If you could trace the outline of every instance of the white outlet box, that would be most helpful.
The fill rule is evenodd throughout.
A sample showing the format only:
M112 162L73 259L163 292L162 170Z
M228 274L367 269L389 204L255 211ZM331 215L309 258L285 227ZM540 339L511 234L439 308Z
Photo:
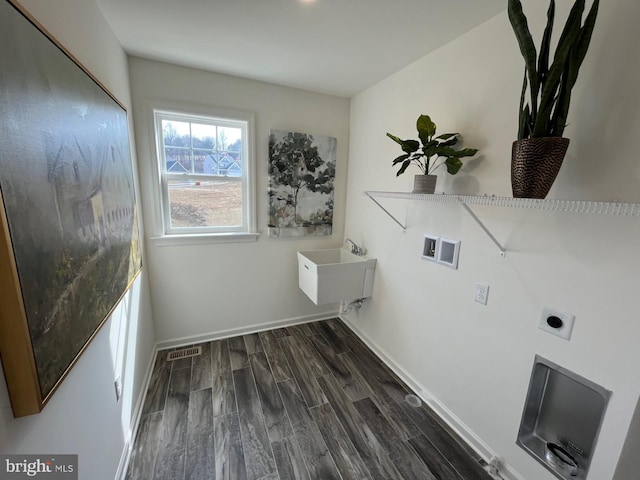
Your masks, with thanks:
M544 307L540 317L538 327L542 330L557 336L566 340L570 340L574 324L575 316L569 313L556 310L548 307Z
M475 295L474 299L475 301L484 305L487 305L489 290L489 285L481 284L476 284L475 289Z
M438 252L440 247L440 237L432 235L424 235L424 243L423 250L421 258L426 260L433 261L437 261Z
M437 262L440 264L445 265L454 269L458 269L458 260L460 248L460 241L442 237L440 237L438 248Z

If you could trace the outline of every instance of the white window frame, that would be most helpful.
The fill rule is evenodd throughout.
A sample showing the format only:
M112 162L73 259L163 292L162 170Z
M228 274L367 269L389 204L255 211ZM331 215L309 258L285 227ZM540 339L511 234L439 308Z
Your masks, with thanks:
M256 221L256 206L254 127L255 121L253 113L212 108L192 107L183 108L151 106L152 124L151 133L154 145L156 181L156 198L158 209L157 220L160 226L156 230L158 235L151 238L160 245L173 245L199 243L247 241L255 241L258 236ZM242 226L184 227L171 227L170 208L168 189L169 180L178 179L191 180L216 179L235 180L235 177L201 174L179 173L167 172L162 127L162 119L242 128L243 141L242 145L243 175L237 179L242 183L243 197L242 216L243 222Z

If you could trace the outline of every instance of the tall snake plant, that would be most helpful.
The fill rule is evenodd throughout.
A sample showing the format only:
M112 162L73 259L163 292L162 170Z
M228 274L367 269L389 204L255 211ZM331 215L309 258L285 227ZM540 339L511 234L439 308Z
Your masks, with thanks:
M594 0L591 9L582 24L582 19L585 8L585 0L576 0L571 10L555 51L553 61L549 67L550 47L555 14L555 1L551 0L547 14L547 22L538 56L520 0L508 0L508 15L517 39L521 53L525 61L525 72L520 104L518 139L541 137L562 137L566 124L572 90L589 46L596 20L600 0ZM527 88L530 94L529 102L526 102Z

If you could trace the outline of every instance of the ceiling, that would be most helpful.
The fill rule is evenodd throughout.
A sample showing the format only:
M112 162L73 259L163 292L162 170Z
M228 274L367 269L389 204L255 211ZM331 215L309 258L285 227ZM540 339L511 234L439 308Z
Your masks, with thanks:
M506 9L506 0L95 0L125 50L131 55L345 97L351 97Z

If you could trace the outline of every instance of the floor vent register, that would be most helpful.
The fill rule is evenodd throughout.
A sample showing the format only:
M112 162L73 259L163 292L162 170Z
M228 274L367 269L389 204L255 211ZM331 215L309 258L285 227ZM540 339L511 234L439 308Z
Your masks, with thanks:
M195 347L190 347L182 349L169 352L167 356L167 361L172 361L179 360L185 358L193 357L201 355L202 351L202 346L197 346Z

